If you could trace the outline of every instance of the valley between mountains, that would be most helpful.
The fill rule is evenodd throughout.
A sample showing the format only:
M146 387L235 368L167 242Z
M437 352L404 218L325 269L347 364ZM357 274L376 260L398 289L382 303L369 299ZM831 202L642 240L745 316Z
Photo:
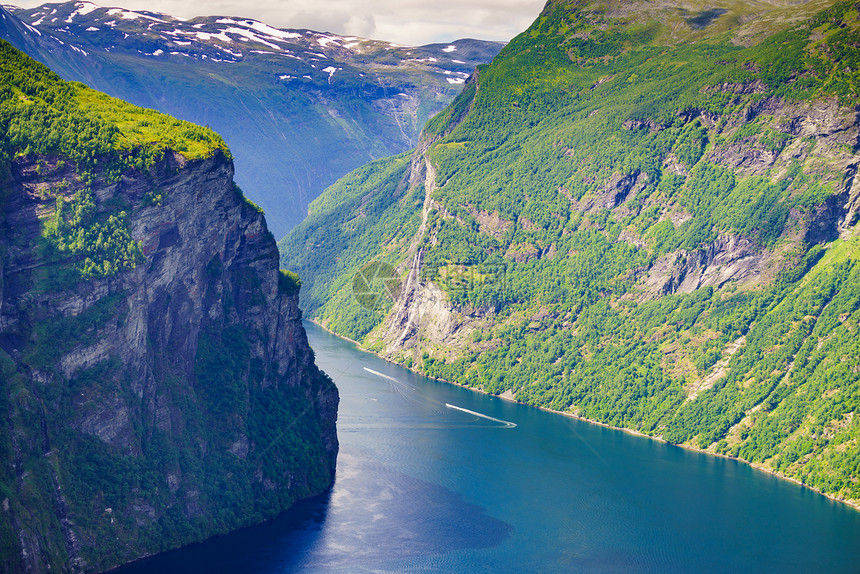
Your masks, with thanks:
M342 175L368 162L413 148L425 121L453 100L476 65L487 62L502 48L502 43L468 39L414 47L302 29L282 30L252 19L223 16L203 17L184 20L160 13L103 7L84 1L68 1L25 10L11 6L0 7L0 36L70 81L77 81L126 101L215 129L222 135L236 157L236 181L253 200L265 209L271 230L278 239L305 217L308 204Z
M692 4L550 1L532 27L509 43L490 65L481 65L452 105L428 122L416 151L374 162L344 177L311 205L309 218L281 241L282 263L303 277L302 301L307 317L377 353L427 375L699 449L738 458L856 504L860 464L858 329L858 150L859 10L854 2ZM353 296L358 274L376 261L391 265L396 292L369 309Z
M587 523L542 493L545 516L520 503L495 507L485 487L504 465L489 456L474 476L470 460L488 449L474 437L498 431L514 438L500 458L539 449L533 409L494 400L496 417L452 404L463 397L491 399L445 385L430 394L365 365L320 335L332 373L354 377L346 394L318 367L303 324L304 318L418 373L500 397L752 464L856 507L860 501L860 1L753 2L550 0L530 27L507 44L467 39L416 47L300 29L279 29L250 18L218 16L182 20L163 14L70 1L28 9L0 6L0 207L0 570L12 572L99 572L271 520L309 499L323 510L306 522L322 542L306 555L320 571L332 562L379 571L379 564L443 564L455 554L471 566L515 552L530 562L520 523L551 564L653 564L666 558L649 544L675 552L679 529L643 528L674 502L641 506L635 487L616 495L600 480L609 464L583 439L593 469L566 451L572 420L552 415L551 489L602 526L589 539ZM648 515L622 534L633 549L628 556L609 546L587 554L614 516ZM663 450L656 466L633 460L658 484L671 453L716 460L643 440ZM341 397L351 410L354 434L339 442L336 424ZM830 563L853 564L852 529ZM854 526L850 519L819 511L815 524ZM543 517L570 529L547 543ZM337 491L338 451L345 444L347 477ZM417 454L404 429L434 445ZM378 548L366 544L362 521L373 524ZM692 560L686 547L667 559L674 565ZM330 516L344 538L325 540ZM605 443L617 462L629 452ZM612 512L593 511L609 499Z

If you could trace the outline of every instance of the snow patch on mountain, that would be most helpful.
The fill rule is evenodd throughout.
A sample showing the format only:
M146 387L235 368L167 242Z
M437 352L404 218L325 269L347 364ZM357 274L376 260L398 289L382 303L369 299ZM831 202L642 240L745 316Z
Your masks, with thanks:
M301 37L301 34L293 32L289 32L275 28L261 22L251 20L243 21L244 25L269 36L285 40L297 38Z
M78 15L85 15L90 13L98 9L100 7L90 2L85 1L76 3L76 9L74 13Z
M242 52L234 52L226 48L222 47L220 47L221 50L227 53L236 58L240 59L244 57Z
M249 30L244 28L230 27L225 30L221 33L224 34L229 33L244 37L248 40L263 44L273 49L280 49L279 46L265 40L256 34Z
M195 35L197 39L204 41L208 41L214 38L218 39L224 42L231 43L234 41L223 32L216 34L215 33L197 32Z
M338 45L340 45L339 40L335 38L327 36L325 36L317 39L317 43L324 48L325 48L331 43Z
M119 15L124 20L135 20L139 18L149 19L150 20L161 23L167 23L165 20L139 12L129 11L119 8L111 8L106 13L107 16L114 16Z
M331 81L334 74L338 71L342 70L344 68L329 66L325 68L321 71L328 73L329 74L328 83L331 84Z

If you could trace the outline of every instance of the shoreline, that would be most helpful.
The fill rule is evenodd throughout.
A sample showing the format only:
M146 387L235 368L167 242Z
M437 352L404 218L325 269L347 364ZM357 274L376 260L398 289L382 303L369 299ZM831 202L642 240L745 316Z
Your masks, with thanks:
M612 425L571 413L555 410L518 401L511 396L496 395L485 391L440 378L433 377L391 360L374 351L367 350L358 342L335 332L320 323L315 319L304 319L336 337L354 344L359 350L373 355L387 362L398 366L424 377L449 384L478 393L513 403L522 405L614 430L621 431L627 434L656 441L703 454L740 462L760 471L780 479L789 481L799 486L810 490L831 500L845 505L860 513L860 501L849 500L827 493L808 485L797 479L767 468L760 464L751 462L741 458L713 452L689 445L670 443L662 438L646 434L636 430Z

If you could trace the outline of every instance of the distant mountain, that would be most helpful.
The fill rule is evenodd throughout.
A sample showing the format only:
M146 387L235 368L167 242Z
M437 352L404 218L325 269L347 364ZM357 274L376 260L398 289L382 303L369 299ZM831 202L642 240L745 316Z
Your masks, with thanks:
M377 352L431 376L711 452L739 458L860 505L860 112L860 21L856 2L595 1L550 0L536 22L475 74L452 106L429 121L416 152L371 163L338 181L310 206L311 215L281 242L282 262L304 279L302 306L307 316Z
M183 20L159 13L100 7L88 2L66 2L26 10L10 6L0 7L0 36L63 76L141 106L157 109L183 119L208 125L222 134L235 155L236 180L265 211L273 232L279 237L305 217L307 204L338 177L371 160L404 151L414 146L423 124L457 95L477 64L489 61L502 47L501 43L471 40L415 47L304 30L282 30L248 18L206 17Z

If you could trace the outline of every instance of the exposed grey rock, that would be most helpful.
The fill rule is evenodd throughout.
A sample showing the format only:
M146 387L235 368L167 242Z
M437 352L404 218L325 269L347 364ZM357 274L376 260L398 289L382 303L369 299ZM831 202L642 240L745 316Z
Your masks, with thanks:
M628 174L617 174L613 175L604 187L604 193L601 207L612 208L624 202L634 189L638 190L645 186L649 176L637 169Z
M761 266L766 257L756 243L748 239L731 235L726 235L719 238L705 248L693 251L682 250L662 256L656 260L642 284L644 298L656 298L677 292L689 293L699 288L710 286L719 288L731 280L743 283L757 277L762 271Z
M171 151L149 171L128 171L116 182L98 178L90 185L99 213L127 210L131 235L141 243L146 260L135 268L109 277L59 287L44 278L69 263L47 257L41 248L42 218L53 214L54 198L43 191L65 179L71 184L62 193L69 197L85 185L70 166L59 168L55 158L40 158L50 175L40 175L35 157L16 159L4 203L0 204L0 253L2 257L0 316L0 366L12 359L21 400L9 402L2 419L9 422L17 457L3 463L18 479L6 504L19 544L21 570L99 570L277 515L299 499L318 494L332 484L337 447L335 426L338 398L335 386L315 365L302 324L297 295L279 289L278 251L262 214L244 200L233 184L233 163L221 154L192 162ZM101 473L143 467L156 481L136 473L117 476L115 492L100 491L88 499L76 477L93 469ZM108 317L70 332L71 340L39 341L39 326L78 318L106 307ZM24 494L27 468L43 469L55 484L53 491ZM211 368L235 369L222 390ZM44 365L33 359L34 349L56 348ZM160 205L150 205L143 198L155 189L164 197ZM167 515L171 525L186 519L185 531L163 527Z
M623 127L631 131L643 128L647 128L652 133L661 131L665 126L647 118L645 119L629 119L622 123Z
M752 104L740 115L726 117L728 128L735 128L764 116L765 127L790 136L794 139L783 149L768 148L760 142L757 135L715 147L705 158L710 162L734 169L745 175L768 175L768 170L783 168L793 161L804 162L810 157L826 158L836 169L836 173L842 172L856 160L853 152L860 144L860 121L856 110L841 105L833 98L807 103L787 102L777 97L769 97Z

